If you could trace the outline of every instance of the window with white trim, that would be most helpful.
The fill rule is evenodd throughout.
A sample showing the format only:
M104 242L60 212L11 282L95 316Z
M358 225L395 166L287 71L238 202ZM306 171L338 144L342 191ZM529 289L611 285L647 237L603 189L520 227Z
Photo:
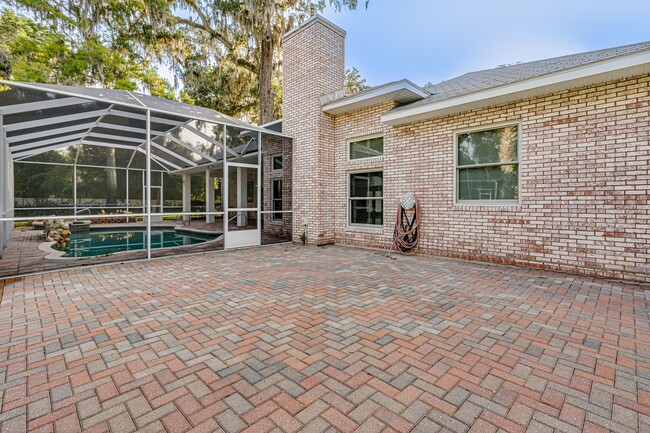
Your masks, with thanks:
M272 210L276 212L272 214L272 221L281 221L283 218L283 214L280 212L283 210L282 195L282 179L273 179L272 182L271 194L272 204Z
M469 202L517 202L519 198L519 148L518 125L511 125L490 129L484 129L456 134L456 198L458 203Z
M372 171L370 172L355 172L349 174L349 223L352 225L358 225L383 226L383 171Z
M373 137L360 140L352 141L349 142L349 160L352 160L366 158L381 156L383 155L383 148L384 144L383 137Z

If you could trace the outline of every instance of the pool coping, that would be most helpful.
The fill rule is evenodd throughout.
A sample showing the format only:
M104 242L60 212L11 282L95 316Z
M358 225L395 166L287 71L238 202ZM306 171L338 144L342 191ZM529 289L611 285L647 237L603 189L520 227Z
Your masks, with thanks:
M127 253L135 251L146 251L146 248L141 250L120 251L108 254L80 257L71 257L65 256L65 252L53 248L58 242L46 242L41 243L38 247L39 250L48 254L43 259L54 260L76 260L91 259L108 255ZM171 225L156 225L152 229L168 229L172 228L178 232L186 232L198 234L204 234L217 235L214 239L203 242L205 244L215 242L222 240L224 236L223 232L195 229L188 228ZM196 246L197 244L186 245L155 248L155 250L165 250L173 248L180 249ZM110 229L114 229L119 230L128 228L133 229L132 225L125 224L123 225L114 225L103 228ZM89 231L97 231L102 228L95 226L93 229L92 225ZM134 227L137 228L144 228L142 227Z

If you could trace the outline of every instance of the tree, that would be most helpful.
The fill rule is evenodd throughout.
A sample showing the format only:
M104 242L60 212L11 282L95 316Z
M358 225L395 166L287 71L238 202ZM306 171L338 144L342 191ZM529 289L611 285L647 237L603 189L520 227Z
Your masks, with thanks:
M17 15L13 10L4 9L0 15L0 51L4 51L12 66L13 79L19 80L76 85L87 85L128 90L135 90L142 85L152 89L152 94L173 95L171 86L159 77L151 60L136 50L133 44L127 40L129 25L120 23L116 9L124 7L123 2L108 2L112 7L110 12L101 6L101 2L92 2L96 9L86 3L69 1L58 2L41 0L20 0L9 2L14 6L28 11L37 18L38 22L26 17ZM111 21L103 21L109 17Z
M201 62L188 66L183 74L184 92L182 99L186 102L214 109L223 113L247 120L257 119L257 97L256 76L249 71L241 69L229 62L224 61L218 66L202 66Z
M238 5L232 8L225 8L226 13L232 20L232 24L247 36L252 43L252 50L257 54L258 64L254 71L257 75L259 106L259 123L263 124L274 120L274 109L273 78L276 67L274 59L281 49L282 36L292 28L314 14L323 10L325 6L324 0L292 0L288 1L276 0L227 0L227 3ZM357 7L357 0L330 0L330 3L339 9L346 7L352 9Z
M4 51L0 49L0 78L3 79L8 79L11 75L11 64L8 56Z
M40 16L44 23L37 23L10 10L3 10L0 16L0 52L5 53L6 59L2 68L6 71L5 76L15 80L74 85L97 85L108 88L135 90L142 85L148 86L152 94L165 97L173 97L173 91L170 85L158 75L149 62L144 60L123 41L125 30L103 33L105 26L94 12L86 19L88 9L75 7L75 3L69 2L65 10L68 14L46 1L37 0L18 2ZM103 190L107 203L116 203L118 187L117 174L115 167L115 148L104 148L104 162L107 168Z
M16 198L31 198L39 200L29 203L33 206L41 207L60 204L56 201L49 202L53 199L70 199L72 196L73 182L72 178L73 170L70 166L57 165L15 164L14 179L14 194ZM74 159L68 149L63 149L58 151L45 153L41 156L40 160L44 162L61 163L73 163Z
M369 88L364 78L362 78L360 73L356 67L351 68L353 69L346 69L345 74L345 94L348 95L356 93Z
M152 62L153 58L169 64L177 77L186 79L189 85L188 97L198 101L199 91L209 83L216 83L218 88L234 88L243 91L241 101L226 101L226 108L248 110L249 104L257 104L259 108L254 120L263 123L273 120L279 113L280 65L281 38L286 32L310 16L323 10L329 2L325 0L131 0L122 2L95 0L10 0L11 2L29 10L46 22L52 23L73 33L76 39L93 40L124 58ZM337 9L357 7L357 0L329 0ZM100 63L90 78L96 81L101 78L102 66ZM255 94L250 93L251 84L256 87ZM235 78L228 78L223 74L229 74Z
M206 83L212 83L221 89L226 82L231 87L234 82L223 74L235 74L236 87L244 89L243 100L251 100L250 85L255 84L254 102L259 108L255 120L262 124L273 120L280 113L278 92L279 88L281 39L285 33L312 15L322 11L328 3L324 0L180 0L172 4L168 3L166 8L150 9L154 13L149 13L151 34L141 39L154 43L158 53L168 55L177 74L189 78L186 82L194 99L199 100L194 84L198 84L198 88L204 87ZM358 0L328 0L337 8L356 8ZM227 109L249 104L233 104L229 100L225 108L217 106L211 107L235 116L241 113L228 112ZM208 68L206 77L199 77L203 68L196 68L197 64ZM244 84L242 80L248 80L249 84ZM243 71L236 75L235 70Z
M223 100L213 98L212 102L223 102L225 106L211 106L233 116L241 113L228 110L241 110L248 115L251 106L258 105L258 112L249 119L264 123L272 120L280 114L280 56L282 35L310 16L323 10L328 2L324 0L131 0L120 2L101 0L8 0L13 4L27 9L44 22L52 23L70 33L76 40L91 41L103 46L120 57L138 63L151 64L154 60L169 63L177 78L186 80L189 98L200 102L201 90L214 83L218 89L241 91L241 99L237 100L232 96ZM116 88L115 81L107 80L106 63L98 63L89 72L89 81ZM357 7L357 0L329 0L337 9ZM253 85L256 92L250 92Z

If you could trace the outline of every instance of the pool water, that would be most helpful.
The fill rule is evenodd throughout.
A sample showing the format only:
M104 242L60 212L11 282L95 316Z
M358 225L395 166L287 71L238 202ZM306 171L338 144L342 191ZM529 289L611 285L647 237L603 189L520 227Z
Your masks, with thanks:
M146 249L146 229L135 230L114 229L110 230L92 231L71 234L69 246L63 247L54 246L54 249L65 252L65 257L85 257L98 256L121 252ZM183 246L204 243L216 239L221 233L214 233L213 235L189 233L180 233L173 230L158 230L151 230L152 244L152 249Z

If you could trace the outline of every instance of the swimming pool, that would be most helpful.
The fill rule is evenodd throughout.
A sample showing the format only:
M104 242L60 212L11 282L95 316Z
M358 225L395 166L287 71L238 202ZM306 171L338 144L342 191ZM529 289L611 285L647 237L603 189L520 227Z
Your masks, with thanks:
M70 244L64 247L54 246L52 248L65 253L62 257L91 257L129 251L146 249L146 229L128 229L92 230L88 232L72 233L70 237ZM173 229L152 229L151 233L152 243L152 249L186 246L203 243L215 240L222 233L206 234L183 232L178 232Z

